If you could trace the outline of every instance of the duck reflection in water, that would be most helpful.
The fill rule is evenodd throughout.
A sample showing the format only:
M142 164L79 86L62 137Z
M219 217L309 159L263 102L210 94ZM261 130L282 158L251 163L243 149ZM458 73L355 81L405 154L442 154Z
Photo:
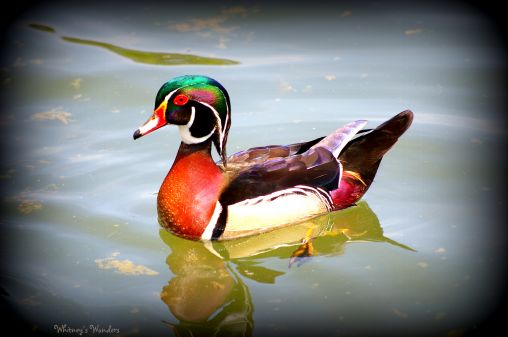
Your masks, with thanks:
M162 240L172 249L166 261L174 276L162 289L161 298L179 323L166 323L174 329L176 336L201 336L220 335L251 336L253 328L253 306L249 289L241 278L246 278L263 283L275 283L277 278L290 270L276 270L267 268L261 265L263 259L272 258L288 259L289 267L299 266L314 256L331 256L343 254L345 243L362 241L367 242L385 242L409 250L413 249L384 236L382 228L377 217L366 202L361 201L357 206L338 212L328 214L299 224L260 235L228 241L200 242L186 240L175 236L161 229L160 234Z
M220 336L224 335L239 336L251 336L253 326L252 311L253 313L252 302L248 288L226 260L213 254L200 242L184 240L161 229L161 237L171 247L172 251L165 260L174 276L163 288L161 292L161 299L178 320L179 324L166 323L173 328L176 336Z

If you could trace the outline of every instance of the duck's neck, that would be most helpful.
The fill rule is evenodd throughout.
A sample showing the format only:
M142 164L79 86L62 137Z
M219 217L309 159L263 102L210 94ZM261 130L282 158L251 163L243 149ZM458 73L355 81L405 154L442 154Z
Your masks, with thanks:
M199 239L212 218L219 195L223 186L223 172L214 162L211 155L211 141L200 144L186 144L182 142L175 160L159 191L158 198L158 213L161 224L173 232L190 238Z
M185 158L190 155L197 153L199 153L201 156L209 158L213 162L211 155L211 148L212 144L211 141L195 144L188 144L181 142L180 146L177 153L173 166L180 160Z

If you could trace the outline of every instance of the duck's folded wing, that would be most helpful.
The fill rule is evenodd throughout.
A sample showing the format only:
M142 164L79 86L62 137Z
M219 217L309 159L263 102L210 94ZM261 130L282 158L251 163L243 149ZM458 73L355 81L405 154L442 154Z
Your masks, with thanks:
M318 147L307 150L303 153L295 154L285 157L276 157L268 160L262 163L256 163L248 167L238 171L237 175L232 177L230 182L222 193L219 201L224 206L230 205L238 202L266 195L299 185L306 185L316 187L323 186L335 180L340 173L340 163L328 149L322 147Z
M289 145L275 145L260 147L256 147L246 150L238 152L230 156L227 160L228 166L232 166L232 169L236 168L247 167L257 164L261 164L273 158L284 158L303 153L323 139L325 137L321 137L308 142L297 143Z

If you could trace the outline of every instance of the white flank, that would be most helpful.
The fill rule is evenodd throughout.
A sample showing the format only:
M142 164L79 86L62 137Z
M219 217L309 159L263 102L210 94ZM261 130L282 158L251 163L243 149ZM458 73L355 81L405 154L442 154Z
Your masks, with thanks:
M191 114L189 122L185 125L179 125L179 130L182 141L187 144L197 144L202 142L206 140L210 137L212 136L215 131L216 127L213 128L211 132L207 135L202 137L195 137L191 135L190 129L194 121L195 117L195 108L193 105L191 108Z
M325 202L325 197L315 191L317 189L307 186L300 186L272 193L268 195L246 200L229 206L227 223L223 238L242 236L241 231L247 235L257 232L261 232L305 220L329 211L328 199ZM294 192L299 192L304 194L297 194Z
M218 219L222 211L222 207L219 201L217 201L213 214L201 237L202 240L211 240L214 228L215 228Z

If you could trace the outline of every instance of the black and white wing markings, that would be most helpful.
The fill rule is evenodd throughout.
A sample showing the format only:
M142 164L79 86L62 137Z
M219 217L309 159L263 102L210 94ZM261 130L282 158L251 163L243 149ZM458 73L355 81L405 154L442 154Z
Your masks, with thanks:
M276 192L267 195L263 195L255 198L249 199L237 203L234 205L241 206L248 206L257 205L263 203L268 203L273 202L278 199L284 197L292 195L310 196L314 195L318 197L322 202L325 206L328 211L333 210L333 201L329 193L325 190L319 187L315 187L303 185L298 185L291 188L289 188Z
M236 176L233 177L230 183L223 192L219 200L223 206L266 195L277 192L300 185L311 186L315 188L325 186L336 178L341 171L339 162L328 149L317 147L309 150L301 154L297 154L284 158L277 157L268 160L262 163L257 163L246 168L240 169Z

